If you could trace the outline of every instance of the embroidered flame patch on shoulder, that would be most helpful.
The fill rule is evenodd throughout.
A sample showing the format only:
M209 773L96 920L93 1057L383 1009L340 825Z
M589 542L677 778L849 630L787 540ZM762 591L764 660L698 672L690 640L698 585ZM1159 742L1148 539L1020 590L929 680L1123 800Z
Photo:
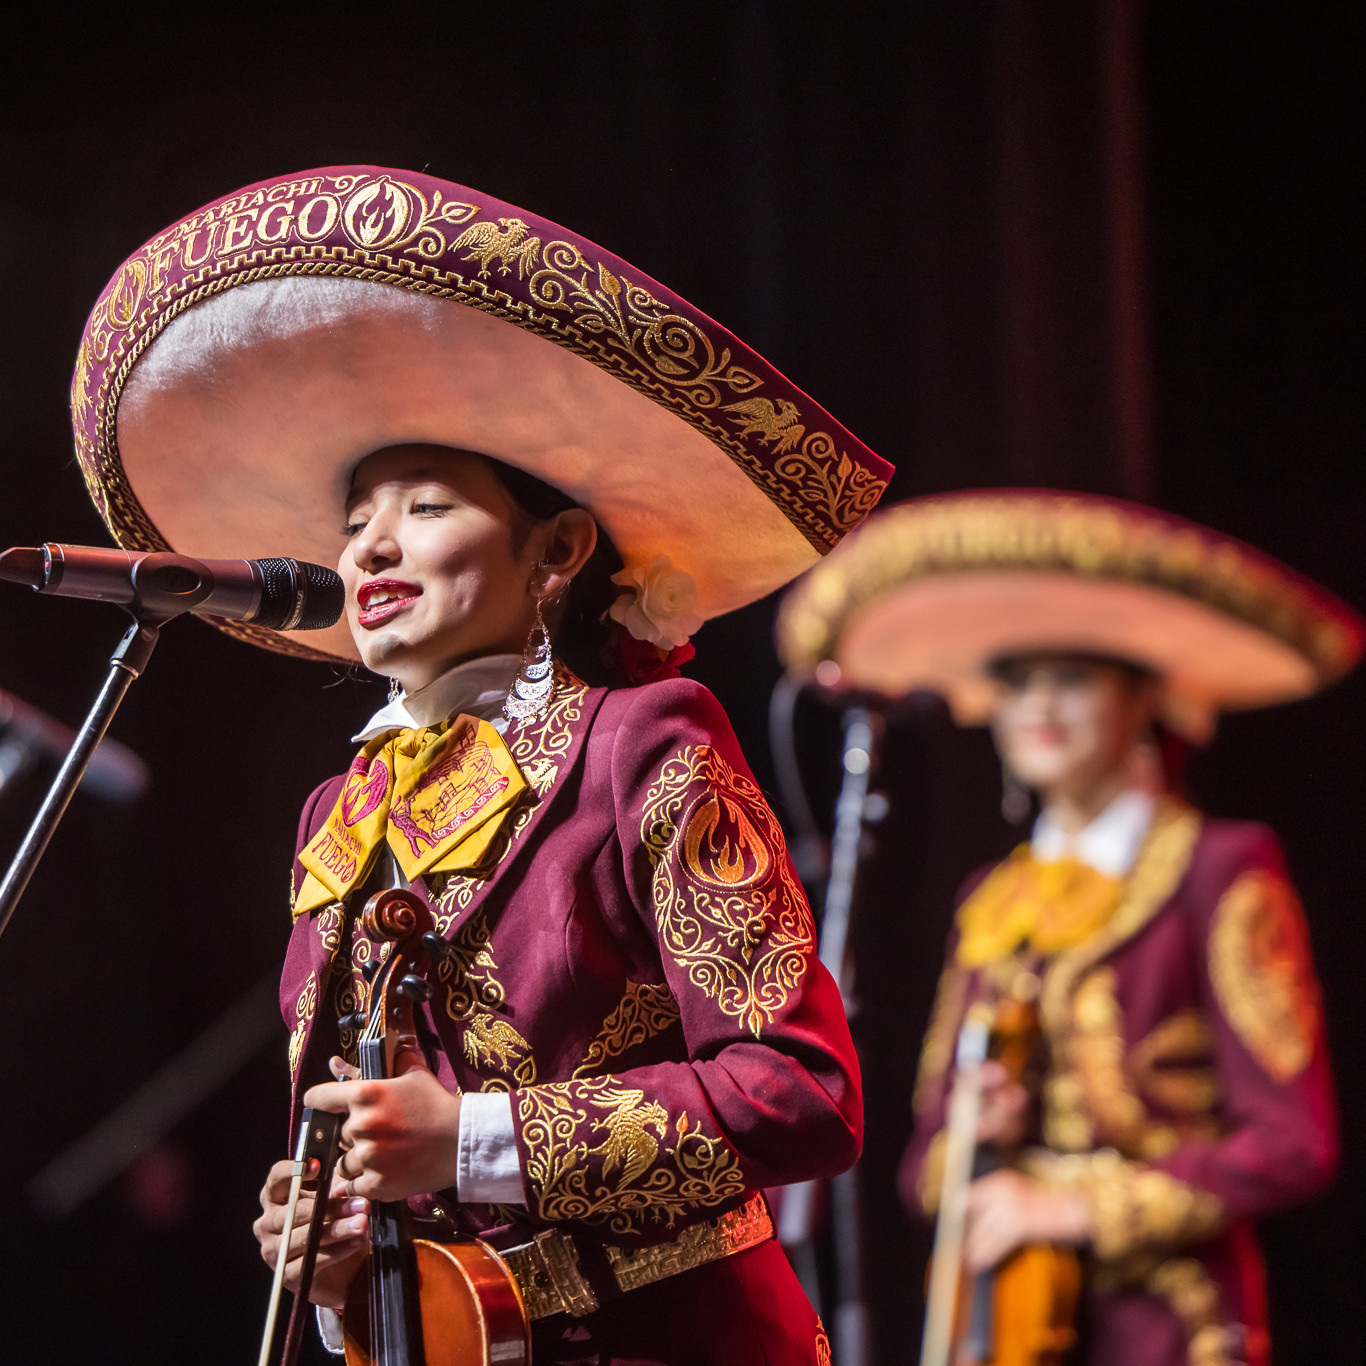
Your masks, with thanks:
M772 867L773 857L764 839L742 804L731 794L713 788L699 799L686 819L684 841L684 856L689 872L701 882L722 889L736 889L762 882Z

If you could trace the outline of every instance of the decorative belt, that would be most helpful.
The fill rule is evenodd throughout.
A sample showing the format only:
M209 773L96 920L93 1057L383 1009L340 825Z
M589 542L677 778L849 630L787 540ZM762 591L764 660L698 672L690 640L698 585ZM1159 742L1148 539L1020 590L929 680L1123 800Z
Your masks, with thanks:
M579 1318L627 1292L748 1249L770 1239L775 1231L763 1196L757 1194L741 1207L689 1227L671 1242L640 1248L603 1244L554 1228L538 1232L530 1241L508 1248L497 1249L518 1283L530 1319L537 1319L564 1312Z

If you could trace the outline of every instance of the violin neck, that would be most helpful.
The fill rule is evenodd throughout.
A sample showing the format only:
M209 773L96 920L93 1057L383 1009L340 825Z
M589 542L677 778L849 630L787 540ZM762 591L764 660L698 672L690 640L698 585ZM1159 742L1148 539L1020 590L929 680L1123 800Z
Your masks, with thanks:
M371 1202L369 1223L371 1254L369 1259L371 1356L372 1366L425 1366L414 1253L408 1228L409 1212L405 1202ZM360 1068L362 1079L384 1079L388 1073L383 1039L362 1039L360 1046Z

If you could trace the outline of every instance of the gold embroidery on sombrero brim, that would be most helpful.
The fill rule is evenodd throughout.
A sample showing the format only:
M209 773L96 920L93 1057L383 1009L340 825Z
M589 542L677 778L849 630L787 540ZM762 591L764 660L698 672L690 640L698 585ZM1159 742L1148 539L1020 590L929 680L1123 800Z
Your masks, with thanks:
M170 321L186 309L238 284L295 275L339 275L423 292L492 314L578 354L678 416L723 450L820 554L830 549L877 504L887 481L849 453L830 418L791 385L771 398L755 394L767 381L736 358L735 343L702 314L678 312L590 247L534 233L523 219L486 217L487 210L389 174L315 174L252 189L213 205L161 234L127 261L92 312L77 357L70 395L78 458L92 498L121 546L146 551L170 549L129 486L118 451L115 413L132 366ZM228 633L287 654L330 659L326 653L245 623L223 623Z
M926 499L885 510L834 556L814 569L785 599L777 624L779 655L789 667L810 668L832 655L845 628L863 608L906 585L941 574L1001 570L1068 572L1080 579L1149 585L1200 603L1268 634L1304 655L1325 683L1343 675L1360 653L1360 628L1347 611L1284 567L1229 538L1145 509L1068 496L1020 491Z

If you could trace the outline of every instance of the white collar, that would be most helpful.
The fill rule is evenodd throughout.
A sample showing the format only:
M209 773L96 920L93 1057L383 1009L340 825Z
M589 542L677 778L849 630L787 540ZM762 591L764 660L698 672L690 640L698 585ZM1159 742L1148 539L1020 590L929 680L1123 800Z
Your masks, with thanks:
M519 654L499 654L471 660L456 666L411 695L405 693L376 712L352 741L362 743L393 730L419 728L436 724L454 714L465 713L491 722L501 734L506 725L500 710L521 662Z
M1130 870L1152 821L1156 800L1152 794L1135 787L1121 793L1079 833L1070 837L1043 811L1033 826L1031 845L1033 855L1042 862L1054 861L1069 855L1110 877L1124 877Z

